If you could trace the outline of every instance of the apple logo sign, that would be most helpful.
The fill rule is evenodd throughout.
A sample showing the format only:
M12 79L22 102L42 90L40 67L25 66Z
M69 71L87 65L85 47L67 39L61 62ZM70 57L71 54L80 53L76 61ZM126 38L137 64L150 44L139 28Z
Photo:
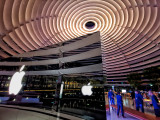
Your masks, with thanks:
M82 86L81 90L83 95L88 95L88 96L92 95L93 92L92 91L93 86L89 85L91 84L89 82L88 85L86 85Z
M25 66L24 64L20 69L19 72L14 73L14 74L11 79L11 81L9 87L9 94L12 94L17 95L20 90L21 90L22 86L21 82L22 82L23 77L25 74L25 72L21 70L23 70Z

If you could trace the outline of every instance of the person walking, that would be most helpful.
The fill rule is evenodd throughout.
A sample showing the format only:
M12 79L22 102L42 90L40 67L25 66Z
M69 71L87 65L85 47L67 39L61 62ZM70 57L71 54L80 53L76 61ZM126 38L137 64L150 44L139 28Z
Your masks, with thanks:
M156 117L160 117L160 104L157 98L153 93L151 90L147 93L151 96L152 105L153 105Z
M126 118L124 116L123 102L122 97L120 94L120 92L117 92L116 99L117 97L117 117L119 117L119 112L121 108L121 111L122 117Z
M143 99L143 97L140 93L140 92L136 90L135 93L135 101L136 105L136 109L138 112L140 107L142 109L140 110L144 113Z

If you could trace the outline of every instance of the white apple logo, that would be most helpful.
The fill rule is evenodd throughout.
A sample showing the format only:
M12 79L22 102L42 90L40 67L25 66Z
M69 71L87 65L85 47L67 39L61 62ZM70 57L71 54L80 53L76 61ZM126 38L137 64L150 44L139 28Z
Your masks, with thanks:
M25 74L25 72L21 70L23 70L25 66L24 64L20 69L20 71L15 73L12 77L11 80L9 88L9 94L12 94L17 95L21 88L22 88L22 84L21 84L23 77Z
M93 92L92 91L93 86L89 85L91 84L89 82L88 85L86 85L82 86L81 90L83 95L88 95L88 96L92 95Z

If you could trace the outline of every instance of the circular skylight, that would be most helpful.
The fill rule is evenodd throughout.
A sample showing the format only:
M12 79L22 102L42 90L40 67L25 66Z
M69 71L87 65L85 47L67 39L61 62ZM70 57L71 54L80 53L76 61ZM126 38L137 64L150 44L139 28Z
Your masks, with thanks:
M91 21L90 21L86 23L85 26L87 29L93 29L95 27L95 23Z

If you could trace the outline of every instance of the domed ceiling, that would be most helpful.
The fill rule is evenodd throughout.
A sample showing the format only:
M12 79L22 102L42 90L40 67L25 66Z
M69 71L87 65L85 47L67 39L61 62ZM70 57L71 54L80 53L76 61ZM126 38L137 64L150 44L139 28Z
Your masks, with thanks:
M103 68L106 72L108 80L123 80L126 74L133 71L140 71L148 67L153 66L160 65L160 0L0 0L0 55L1 59L31 51L51 45L64 41L95 32L100 31L102 43L103 59Z

